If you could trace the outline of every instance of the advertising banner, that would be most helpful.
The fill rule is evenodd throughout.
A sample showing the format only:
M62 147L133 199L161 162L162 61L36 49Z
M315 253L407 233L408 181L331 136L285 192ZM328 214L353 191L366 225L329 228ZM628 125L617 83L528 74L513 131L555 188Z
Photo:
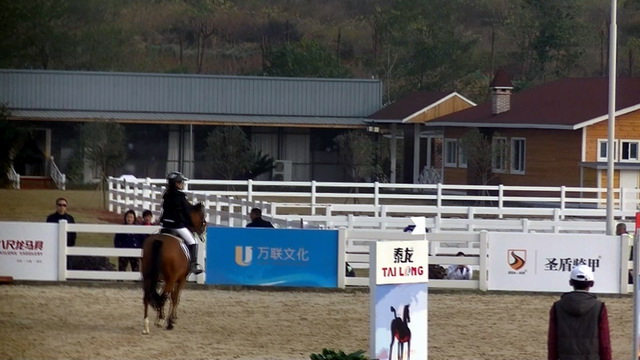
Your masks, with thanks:
M54 281L58 280L58 224L48 223L14 222L0 222L0 276L10 276L17 280L49 280Z
M371 315L371 333L370 352L372 358L381 359L418 359L423 360L428 358L428 244L425 239L417 241L379 241L371 246Z
M232 285L300 286L309 287L337 287L338 230L279 229L265 228L236 228L208 227L207 232L207 256L205 268L207 284Z
M582 264L590 266L594 272L596 286L590 291L598 293L618 293L620 285L620 268L621 264L620 253L620 240L618 236L613 236L589 234L525 234L491 233L489 237L488 262L489 277L488 286L489 290L509 290L563 292L572 291L569 282L569 274L573 267Z

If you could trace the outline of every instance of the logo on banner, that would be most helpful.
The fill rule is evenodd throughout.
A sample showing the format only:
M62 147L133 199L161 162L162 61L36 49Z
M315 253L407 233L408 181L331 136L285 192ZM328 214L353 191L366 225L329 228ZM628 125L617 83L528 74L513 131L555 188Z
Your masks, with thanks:
M509 249L508 252L508 263L511 268L516 271L520 270L525 265L526 261L526 250L513 249Z
M248 266L251 264L252 260L252 247L250 246L236 246L235 249L235 261L237 265L242 266Z

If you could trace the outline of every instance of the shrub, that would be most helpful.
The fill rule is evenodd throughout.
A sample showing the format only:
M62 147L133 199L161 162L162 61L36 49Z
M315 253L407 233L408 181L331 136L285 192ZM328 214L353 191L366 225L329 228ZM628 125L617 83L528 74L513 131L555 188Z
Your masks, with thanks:
M311 354L310 357L311 360L367 360L367 356L364 356L365 351L361 350L348 354L342 351L337 352L333 350L324 348L321 354Z

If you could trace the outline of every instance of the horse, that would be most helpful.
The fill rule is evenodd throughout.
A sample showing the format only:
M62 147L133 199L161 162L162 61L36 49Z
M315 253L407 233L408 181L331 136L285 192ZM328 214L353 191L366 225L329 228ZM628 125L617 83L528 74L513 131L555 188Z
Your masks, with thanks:
M410 360L410 348L411 332L408 326L410 320L409 309L409 305L405 305L404 307L402 319L397 316L395 308L391 305L391 311L395 315L391 323L391 342L389 352L389 360L392 359L394 341L398 339L398 354L397 359L402 360L404 352L404 343L407 343L407 360Z
M157 312L156 326L160 327L164 318L164 308L167 298L170 298L170 306L166 323L166 329L171 330L177 315L177 307L179 302L180 292L186 282L187 277L190 271L189 266L189 260L181 247L183 240L176 236L164 233L150 235L144 242L141 266L144 294L143 298L144 310L144 325L143 334L148 335L149 331L148 306L151 305ZM191 209L190 218L192 225L189 230L199 235L203 234L206 229L206 222L202 203L198 203ZM158 292L158 284L161 280L165 282L161 293Z

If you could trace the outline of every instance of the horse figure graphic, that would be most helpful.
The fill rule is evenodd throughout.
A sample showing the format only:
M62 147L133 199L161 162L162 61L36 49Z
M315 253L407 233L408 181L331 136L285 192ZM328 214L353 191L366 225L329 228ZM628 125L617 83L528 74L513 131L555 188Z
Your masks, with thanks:
M143 302L144 306L144 325L143 334L149 334L148 306L151 305L157 312L156 326L161 326L164 318L164 307L166 300L170 297L170 307L166 324L166 329L171 330L177 315L177 307L179 302L180 292L186 282L190 269L188 256L182 248L183 240L173 235L164 233L150 235L144 242L141 268L144 292ZM192 226L188 229L199 235L203 234L206 229L206 225L202 203L193 206L190 214ZM161 280L165 282L161 293L158 292L158 285Z
M409 305L405 305L403 311L403 315L402 319L398 317L395 308L391 305L391 312L393 312L394 317L391 323L391 342L389 350L389 360L392 360L393 346L396 339L398 340L397 360L403 360L404 350L404 344L407 343L407 360L410 360L410 350L411 332L408 326L410 320Z

